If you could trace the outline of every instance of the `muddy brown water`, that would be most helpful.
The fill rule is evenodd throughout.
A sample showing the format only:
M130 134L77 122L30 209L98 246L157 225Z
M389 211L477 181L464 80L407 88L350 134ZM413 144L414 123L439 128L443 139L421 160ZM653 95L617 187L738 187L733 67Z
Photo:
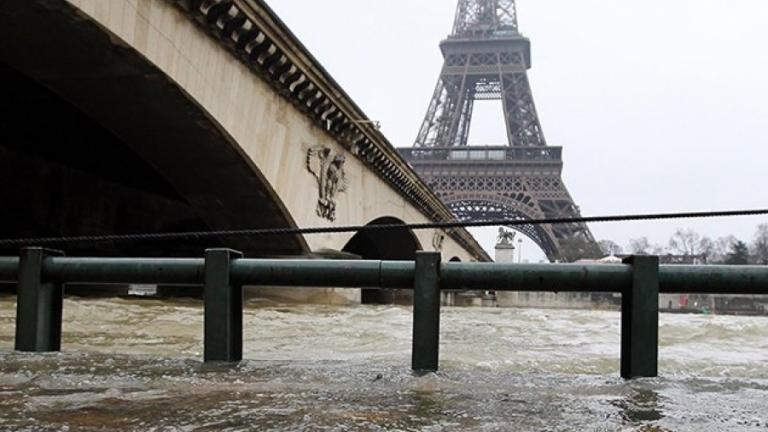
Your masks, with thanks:
M411 309L404 307L346 307L279 305L257 300L249 303L245 312L244 361L236 366L202 364L202 305L196 301L171 301L69 298L65 301L63 353L41 354L13 353L15 298L0 297L0 430L27 431L253 431L768 431L768 317L661 315L660 378L625 382L619 378L619 316L618 312L481 308L444 308L441 318L441 372L417 377L410 372Z

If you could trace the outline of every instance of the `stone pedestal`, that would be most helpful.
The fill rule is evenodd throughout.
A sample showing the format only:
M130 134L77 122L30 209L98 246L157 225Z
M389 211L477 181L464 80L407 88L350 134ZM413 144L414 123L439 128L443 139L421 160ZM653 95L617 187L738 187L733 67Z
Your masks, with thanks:
M523 307L546 308L582 308L587 309L592 307L591 295L587 293L583 294L579 293L517 292L496 292L497 305L500 307ZM495 249L495 260L499 263L515 263L515 246L511 244L498 244Z
M495 261L499 263L515 263L515 246L511 244L497 244L495 248Z

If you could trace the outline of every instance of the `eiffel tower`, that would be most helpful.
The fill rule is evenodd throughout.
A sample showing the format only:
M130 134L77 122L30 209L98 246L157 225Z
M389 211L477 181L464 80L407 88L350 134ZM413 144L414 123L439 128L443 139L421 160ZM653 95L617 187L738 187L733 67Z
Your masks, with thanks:
M460 220L475 221L498 219L520 220L580 217L580 212L562 181L562 147L547 146L531 92L527 71L531 66L530 41L519 33L515 0L459 0L452 34L439 44L445 60L439 80L414 146L398 150L441 198ZM514 227L538 244L551 261L564 260L582 255L594 254L598 249L594 238L585 223L562 225L527 225ZM467 146L474 104L478 100L502 100L508 145L500 146Z

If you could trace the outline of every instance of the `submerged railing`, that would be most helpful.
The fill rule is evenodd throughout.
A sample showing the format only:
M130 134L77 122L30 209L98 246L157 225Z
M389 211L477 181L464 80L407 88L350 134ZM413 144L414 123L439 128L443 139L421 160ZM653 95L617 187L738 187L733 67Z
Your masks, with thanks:
M440 253L418 252L415 262L390 261L255 260L243 258L241 253L226 249L207 249L204 258L170 259L126 258L88 258L66 257L61 252L40 248L23 248L19 257L0 257L0 281L18 283L15 350L34 352L60 351L61 342L63 293L65 283L109 285L122 284L202 285L204 289L204 361L235 362L242 360L243 285L260 285L298 287L371 288L414 289L412 357L412 369L419 371L434 371L438 370L440 301L440 290L480 290L550 292L597 292L621 294L621 376L625 378L652 377L658 374L658 341L659 293L746 294L768 294L768 267L738 266L660 266L658 256L635 256L627 259L623 265L546 264L442 263Z

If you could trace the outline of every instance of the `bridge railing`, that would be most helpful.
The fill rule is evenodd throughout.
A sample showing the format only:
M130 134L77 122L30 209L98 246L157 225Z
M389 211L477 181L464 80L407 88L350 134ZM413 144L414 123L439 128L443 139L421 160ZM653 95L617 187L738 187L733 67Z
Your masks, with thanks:
M345 261L245 259L239 252L226 249L207 249L204 258L172 259L124 258L89 258L67 257L60 252L41 248L23 248L19 257L0 257L0 281L18 284L15 347L17 351L40 352L60 350L64 285L68 283L105 285L128 284L202 285L204 296L204 361L238 362L242 357L243 285L258 285L297 287L376 288L414 289L412 357L412 369L422 371L438 370L440 298L440 290L479 290L553 292L597 292L621 294L621 377L628 378L657 376L658 372L659 293L768 294L768 267L744 266L660 266L658 256L636 256L628 258L623 265L547 264L442 263L440 253L419 252L415 261Z

